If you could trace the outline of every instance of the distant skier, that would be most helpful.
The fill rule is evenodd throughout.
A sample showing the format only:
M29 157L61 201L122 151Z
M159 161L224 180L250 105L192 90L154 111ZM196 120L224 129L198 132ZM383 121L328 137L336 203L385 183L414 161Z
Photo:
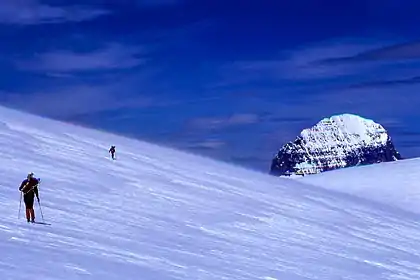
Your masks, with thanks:
M116 151L115 146L111 146L110 150L109 148L109 153L111 153L111 156L114 161L115 159L115 153Z
M23 194L24 201L26 208L26 214L27 222L31 222L34 223L35 221L35 213L33 207L35 195L37 197L38 203L39 201L38 185L40 181L40 180L33 177L34 173L29 173L24 181L23 180L19 188L19 189Z

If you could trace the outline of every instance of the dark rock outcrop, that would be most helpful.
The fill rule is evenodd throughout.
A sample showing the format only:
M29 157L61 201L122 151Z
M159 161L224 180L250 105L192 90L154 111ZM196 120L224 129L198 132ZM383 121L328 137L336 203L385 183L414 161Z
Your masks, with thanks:
M304 129L301 133L295 140L284 145L273 159L270 170L270 174L278 176L297 174L301 175L318 173L330 170L347 167L393 161L402 159L401 155L397 152L387 132L381 125L369 120L356 115L348 114L342 114L323 119L313 127L308 129Z

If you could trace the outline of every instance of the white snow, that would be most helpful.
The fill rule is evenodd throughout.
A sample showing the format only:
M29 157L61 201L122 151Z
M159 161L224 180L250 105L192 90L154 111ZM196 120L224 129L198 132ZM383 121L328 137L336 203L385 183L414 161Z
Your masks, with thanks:
M303 137L307 143L308 149L313 150L328 150L335 149L348 150L367 145L371 145L376 146L385 145L388 138L388 134L382 125L376 123L372 120L361 117L357 115L349 114L342 114L338 115L335 115L329 118L324 118L313 127L308 129L304 129L301 133L301 137Z
M330 171L305 177L296 177L300 182L304 182L319 186L328 189L338 191L380 203L384 205L393 207L416 214L420 214L420 168L420 158L416 158L399 161L362 166L355 168L348 168Z
M0 150L2 156L0 160L0 280L39 279L45 280L102 279L126 279L159 280L190 279L239 280L248 279L283 280L342 279L361 280L384 279L420 279L420 227L418 216L409 211L410 204L401 200L398 205L408 210L377 202L379 198L357 197L360 190L354 189L348 194L338 191L350 169L340 170L342 175L328 179L328 186L312 186L308 180L278 178L173 150L113 135L56 122L0 108ZM19 194L17 188L29 171L42 179L40 187L41 204L45 220L52 225L27 224L22 215L18 220ZM394 182L396 188L387 188L386 197L399 199L407 189L400 187L410 179L388 173L390 165L378 165L369 193L374 194L383 190L380 177L386 175L390 185ZM419 161L400 161L393 164L392 169L410 166L413 172L419 165ZM109 145L117 145L117 161L112 161L108 154ZM36 203L37 220L41 221L40 209Z

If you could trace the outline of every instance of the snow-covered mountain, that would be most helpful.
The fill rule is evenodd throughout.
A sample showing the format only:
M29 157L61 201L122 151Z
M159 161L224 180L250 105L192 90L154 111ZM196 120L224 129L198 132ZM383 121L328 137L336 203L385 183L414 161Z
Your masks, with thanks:
M0 126L0 275L2 280L40 279L51 280L87 279L92 280L182 280L188 279L207 280L318 280L355 279L359 280L386 279L420 280L420 227L418 216L412 212L401 193L400 178L388 171L400 169L400 163L378 165L378 172L373 173L377 181L368 181L371 197L359 198L356 188L352 194L341 192L342 179L333 172L328 187L311 185L311 181L274 177L189 154L130 139L70 125L0 108L1 121ZM42 221L40 205L47 225L26 223L22 212L19 220L19 196L18 187L29 171L42 179L40 190L41 205L35 204L37 220ZM395 198L393 205L388 206L380 193L383 187L380 180L395 184L395 188L388 188L387 199ZM413 205L420 205L419 192L414 193L418 180L410 184ZM420 161L405 161L400 174L411 164L411 170L419 169ZM116 144L117 160L110 159L108 148ZM406 181L418 179L411 174L407 174Z
M342 114L323 119L311 128L305 129L300 134L293 142L289 142L281 148L273 159L271 164L270 173L277 176L294 174L298 173L303 174L311 174L346 167L393 161L402 159L401 155L397 152L387 132L382 125L376 123L372 120L351 114Z

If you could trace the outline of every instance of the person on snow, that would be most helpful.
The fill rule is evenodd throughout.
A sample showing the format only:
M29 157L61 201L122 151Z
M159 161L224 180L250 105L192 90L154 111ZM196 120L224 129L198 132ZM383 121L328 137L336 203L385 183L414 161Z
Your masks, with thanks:
M40 179L35 178L33 177L34 173L31 173L27 175L27 179L23 180L21 184L19 188L19 189L23 194L24 201L26 208L26 214L27 222L35 222L35 214L33 206L34 204L34 199L36 195L38 201L39 203L38 183L39 185Z
M115 151L115 146L111 146L110 150L109 148L109 153L111 153L112 159L115 160L115 155L116 149Z

